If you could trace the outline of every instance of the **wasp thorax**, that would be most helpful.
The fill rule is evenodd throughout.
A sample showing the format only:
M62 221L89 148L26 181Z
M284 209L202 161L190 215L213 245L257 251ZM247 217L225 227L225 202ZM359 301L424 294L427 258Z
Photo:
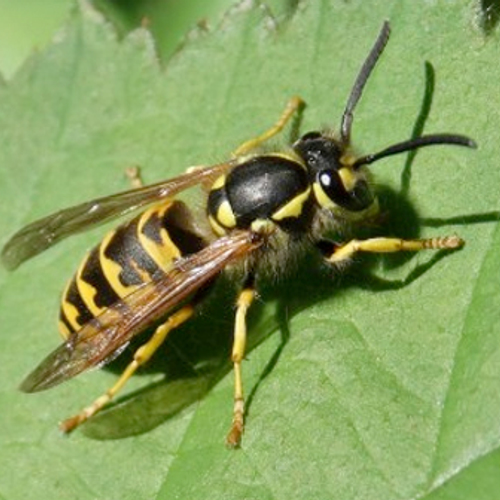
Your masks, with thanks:
M271 154L251 158L238 165L228 174L215 182L209 194L207 206L208 219L216 234L223 235L234 229L254 229L257 224L260 228L263 221L269 221L288 232L305 232L312 216L311 189L308 172L296 158L282 154Z

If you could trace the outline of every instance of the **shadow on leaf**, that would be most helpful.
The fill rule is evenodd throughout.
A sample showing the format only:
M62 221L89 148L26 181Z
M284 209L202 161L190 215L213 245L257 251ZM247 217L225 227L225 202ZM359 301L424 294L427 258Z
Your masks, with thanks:
M500 19L500 0L480 0L479 25L485 35L491 35L497 26Z

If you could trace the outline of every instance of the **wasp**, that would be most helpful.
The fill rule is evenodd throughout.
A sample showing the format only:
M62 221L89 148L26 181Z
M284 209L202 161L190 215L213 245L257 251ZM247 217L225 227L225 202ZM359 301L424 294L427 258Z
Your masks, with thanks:
M88 252L62 294L59 328L64 340L22 383L21 388L25 393L45 390L73 377L91 367L100 366L116 357L135 336L152 326L156 327L152 336L136 350L131 361L113 386L80 412L60 423L62 431L69 432L90 418L111 401L140 366L147 362L170 333L194 315L201 300L222 273L229 273L239 284L235 314L232 359L234 374L233 416L226 442L231 447L239 446L243 433L245 413L242 368L247 338L246 315L255 298L259 277L269 272L284 274L298 256L315 249L321 252L328 266L341 266L359 252L382 253L431 249L458 249L464 241L456 236L409 240L392 237L379 237L338 243L325 239L327 233L342 234L342 229L376 216L379 207L368 165L389 156L432 145L447 144L475 148L475 142L464 135L452 134L423 135L393 145L373 154L357 156L350 145L354 110L366 84L389 39L390 25L385 22L352 87L341 121L339 133L311 131L298 138L286 151L262 153L262 145L282 131L289 121L301 111L304 102L298 97L291 98L279 120L264 133L240 145L228 161L210 166L194 167L178 177L151 185L139 187L68 208L29 224L13 236L3 249L2 256L6 267L12 269L66 237L141 208L143 212L107 234L99 244ZM199 184L206 193L205 216L200 218L177 196L181 191Z

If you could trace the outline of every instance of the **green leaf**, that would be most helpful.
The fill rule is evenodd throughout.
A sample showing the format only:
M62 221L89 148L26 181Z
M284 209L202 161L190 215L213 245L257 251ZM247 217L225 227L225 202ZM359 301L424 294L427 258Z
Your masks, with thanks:
M68 205L128 188L125 167L142 164L145 180L152 182L181 173L188 166L223 161L238 144L272 125L290 96L300 94L308 103L303 120L303 131L337 126L352 83L385 18L390 20L394 33L356 111L353 134L356 147L367 154L409 137L420 119L426 132L456 132L470 135L480 144L477 151L448 147L426 148L413 158L407 193L400 196L405 157L393 157L373 166L391 232L405 237L459 234L468 242L463 250L447 254L420 253L406 258L356 259L360 263L343 278L324 270L316 259L309 259L284 282L266 284L249 320L255 346L244 366L245 386L250 403L242 450L228 451L222 444L231 419L232 376L225 358L230 347L234 296L222 286L193 324L173 337L168 349L126 387L131 396L65 440L58 434L55 423L89 403L115 380L123 360L107 369L82 376L50 391L30 396L15 391L19 382L58 342L55 319L59 294L86 249L100 239L101 229L67 240L11 274L0 270L0 363L2 424L0 428L0 497L8 499L70 498L339 499L492 499L500 489L498 463L500 436L500 277L498 221L500 172L494 165L500 149L498 137L498 32L482 32L480 14L465 2L317 2L299 3L293 15L278 25L263 7L245 1L228 13L217 29L195 32L163 70L158 65L151 36L141 29L120 40L111 26L84 1L48 49L34 55L10 83L0 88L0 221L3 240L26 223ZM172 352L184 354L183 337L189 337L202 378L179 378L173 385L161 382ZM431 86L425 60L431 62L436 82Z

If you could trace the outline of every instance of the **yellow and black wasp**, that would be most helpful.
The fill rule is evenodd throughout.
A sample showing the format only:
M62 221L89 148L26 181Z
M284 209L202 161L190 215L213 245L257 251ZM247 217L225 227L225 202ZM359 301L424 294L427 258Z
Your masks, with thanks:
M291 99L277 123L263 134L242 144L227 162L211 166L192 168L179 177L152 185L141 187L71 207L32 223L19 231L4 247L2 255L5 265L12 269L66 237L113 218L150 205L146 210L109 233L85 257L63 293L60 312L60 329L65 341L41 363L22 383L22 391L34 392L50 388L93 366L100 365L116 357L134 337L154 324L156 329L150 339L135 351L133 359L115 384L81 412L62 422L61 427L67 433L91 417L113 398L137 369L151 357L170 332L195 314L199 302L219 275L229 269L233 279L240 279L240 291L237 297L232 355L235 381L233 419L227 438L228 446L238 446L244 429L244 399L241 364L245 354L246 336L246 314L254 299L259 276L266 272L283 273L297 256L317 248L332 267L346 262L357 252L381 253L430 249L456 249L464 244L457 236L411 240L383 237L334 243L323 238L327 232L340 233L343 227L375 217L379 207L367 165L389 156L435 144L451 144L473 148L476 144L469 137L453 134L424 135L394 145L374 154L356 156L352 150L350 137L354 111L365 85L389 38L390 26L385 22L355 81L342 117L339 134L313 131L301 136L287 151L263 154L258 148L282 130L303 104L297 96ZM174 198L180 192L198 183L207 189L205 217L199 221L184 202Z

